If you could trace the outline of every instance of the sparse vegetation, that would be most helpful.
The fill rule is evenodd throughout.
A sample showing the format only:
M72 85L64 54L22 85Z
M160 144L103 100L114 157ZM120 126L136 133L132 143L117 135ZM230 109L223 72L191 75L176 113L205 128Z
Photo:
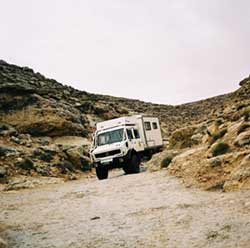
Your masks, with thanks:
M217 126L221 126L219 125L223 124L223 119L221 118L219 118L215 121Z
M228 152L230 148L229 145L223 142L220 142L216 144L212 149L212 153L213 157L218 156L224 154Z
M227 132L227 128L222 128L224 129L218 130L218 131L211 134L211 139L209 143L211 145L216 141L224 136Z
M247 106L247 107L243 109L242 113L242 117L243 116L245 121L248 121L250 116L250 106Z
M167 156L162 160L161 164L161 168L167 168L172 161L173 157L174 156L169 155Z
M150 116L156 116L160 118L163 138L167 147L174 150L166 150L157 157L152 158L151 170L166 168L175 176L180 175L184 180L190 179L206 186L206 188L223 181L227 182L229 173L239 165L243 155L238 158L237 153L249 153L249 140L248 131L244 137L245 130L250 131L250 79L244 80L244 85L235 92L191 103L176 106L148 103L137 100L100 95L96 95L76 90L71 87L58 83L54 80L47 79L29 69L0 63L0 120L3 124L0 128L0 134L5 146L18 150L11 157L7 156L0 162L0 166L8 169L8 177L17 175L22 172L27 173L31 170L33 175L40 175L64 177L81 171L89 171L91 167L87 158L87 147L83 148L86 154L72 153L71 158L65 150L68 146L72 147L90 142L90 133L95 132L95 123L107 119L128 115L143 113ZM44 146L52 146L57 153L50 159L42 158L33 153L34 149ZM19 160L18 156L34 160L34 169L25 170L14 165ZM63 137L68 140L68 136L80 136L82 142L71 143L67 141L67 145L54 143L56 139ZM228 161L230 165L225 176L224 170L220 170L221 166L212 166L216 164L225 165ZM213 157L227 152L231 152L222 157ZM222 161L210 162L214 159ZM61 163L66 160L70 162Z

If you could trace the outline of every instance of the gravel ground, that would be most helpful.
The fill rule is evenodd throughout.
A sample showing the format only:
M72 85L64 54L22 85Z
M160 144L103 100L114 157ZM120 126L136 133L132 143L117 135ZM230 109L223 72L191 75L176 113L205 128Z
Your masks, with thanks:
M0 192L0 224L2 228L0 236L9 242L9 247L39 247L47 248L58 247L62 248L93 247L103 248L120 247L207 247L250 247L250 191L241 191L228 193L216 192L206 192L194 189L188 189L181 185L177 179L169 176L166 170L152 173L147 172L131 175L124 175L120 169L112 172L108 180L99 181L94 178L75 181L33 189L4 192Z

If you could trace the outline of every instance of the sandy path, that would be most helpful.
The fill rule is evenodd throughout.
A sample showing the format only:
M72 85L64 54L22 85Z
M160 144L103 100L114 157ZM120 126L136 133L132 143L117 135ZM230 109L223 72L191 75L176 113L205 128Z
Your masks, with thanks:
M77 181L35 189L0 193L0 221L8 226L7 230L0 235L9 240L10 247L59 247L63 248L90 247L106 248L115 247L222 247L250 247L250 191L244 191L232 193L215 193L183 188L177 179L167 176L166 171L162 171L153 173L145 172L133 175L123 175L122 171L114 171L109 180L99 181L94 178Z

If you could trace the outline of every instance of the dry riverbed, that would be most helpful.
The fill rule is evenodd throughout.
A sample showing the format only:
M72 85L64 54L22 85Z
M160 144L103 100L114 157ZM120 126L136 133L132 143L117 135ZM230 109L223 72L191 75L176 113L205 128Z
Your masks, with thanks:
M176 178L168 176L166 170L152 173L147 172L131 175L124 175L122 170L112 172L109 180L99 181L94 178L86 179L32 189L13 191L0 192L0 236L7 241L9 247L65 248L90 247L106 248L115 247L211 247L249 247L250 241L250 191L241 191L228 193L218 192L206 192L194 189L186 189Z

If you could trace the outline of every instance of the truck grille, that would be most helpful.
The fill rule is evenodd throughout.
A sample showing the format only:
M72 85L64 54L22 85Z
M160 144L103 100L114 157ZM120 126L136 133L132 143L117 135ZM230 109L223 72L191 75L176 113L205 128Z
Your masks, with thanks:
M95 155L96 158L101 158L110 156L115 155L121 153L121 150L119 149L115 150L114 150L102 153L96 154Z

